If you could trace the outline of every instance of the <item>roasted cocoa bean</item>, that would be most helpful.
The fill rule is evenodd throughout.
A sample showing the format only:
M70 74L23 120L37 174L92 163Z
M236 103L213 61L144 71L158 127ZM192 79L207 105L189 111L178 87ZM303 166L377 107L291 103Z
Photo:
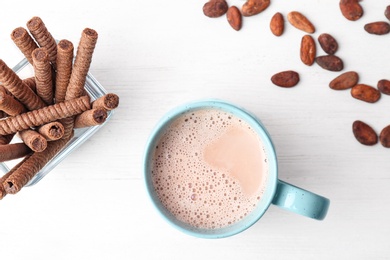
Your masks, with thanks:
M276 85L281 87L288 88L296 86L300 80L299 75L297 72L290 70L286 71L284 71L274 74L271 78L272 83Z
M272 33L276 36L280 36L283 34L284 30L284 18L282 14L278 12L276 13L275 13L271 19L270 24L270 29Z
M331 71L341 71L344 67L343 62L338 56L332 55L325 55L323 56L317 56L315 60L318 65L324 69Z
M327 33L322 33L324 34L319 35L318 40L321 47L326 53L331 55L336 53L336 52L338 48L338 44L334 37Z
M377 102L380 98L380 91L377 89L371 86L364 84L358 84L353 87L352 86L351 93L352 97L356 98L356 99L364 101L369 103L373 103Z
M388 34L390 31L390 24L386 22L382 21L377 21L379 22L375 22L369 23L364 26L364 30L369 33L371 34L380 35Z
M363 9L359 2L359 0L340 0L339 5L342 15L347 19L351 21L355 21L359 19L363 16Z
M350 71L343 73L335 78L329 83L329 87L332 89L337 90L342 90L349 89L356 85L358 82L359 77L357 72L353 71Z
M379 138L380 142L384 147L389 148L390 148L390 125L389 125L382 129L382 131L380 133Z
M306 35L302 37L300 51L300 57L302 62L306 65L310 66L314 63L316 55L316 47L314 39L310 35Z
M385 13L384 14L387 19L390 20L390 5L388 5L385 10Z
M356 120L353 124L352 128L353 132L354 135L358 142L362 143L361 144L370 146L375 145L378 141L378 136L377 134L372 127L365 123L359 120Z
M390 95L390 80L382 79L383 80L379 80L377 84L377 87L380 92L387 95Z
M270 0L247 0L247 2L242 6L241 11L243 16L252 16L257 14L265 10L270 4Z
M226 14L227 18L227 19L230 25L234 30L238 31L241 29L242 25L242 16L240 10L235 6L230 6Z
M301 13L296 11L291 11L293 12L288 13L287 18L291 25L292 25L296 28L310 34L315 32L315 28L314 26L308 18Z
M214 18L219 17L225 14L228 10L228 5L226 1L224 0L210 0L210 1L204 4L203 9L204 14L209 17Z

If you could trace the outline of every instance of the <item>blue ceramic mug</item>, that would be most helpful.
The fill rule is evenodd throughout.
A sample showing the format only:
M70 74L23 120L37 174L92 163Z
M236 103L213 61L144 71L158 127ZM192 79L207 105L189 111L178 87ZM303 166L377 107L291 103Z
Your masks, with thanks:
M324 219L327 213L330 202L329 199L282 181L278 179L278 164L275 149L269 134L260 120L250 113L241 108L227 102L219 100L204 100L190 103L180 106L170 111L161 119L153 130L147 142L144 158L144 178L147 190L152 202L162 216L172 225L187 234L203 238L221 238L231 236L239 233L247 229L259 220L267 210L271 204L304 216L319 220ZM267 154L268 166L268 176L265 191L254 210L240 221L226 227L213 229L204 229L194 227L177 219L171 212L164 207L157 195L152 182L151 171L152 160L155 146L160 136L171 122L184 113L194 110L206 108L213 108L223 110L232 114L247 122L257 133L262 141Z

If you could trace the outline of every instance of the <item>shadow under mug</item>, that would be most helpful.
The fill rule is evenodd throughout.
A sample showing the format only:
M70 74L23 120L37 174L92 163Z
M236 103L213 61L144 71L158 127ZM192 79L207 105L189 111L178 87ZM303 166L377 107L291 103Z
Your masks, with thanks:
M193 102L178 107L170 111L159 121L148 139L144 156L144 180L148 194L153 204L165 219L176 228L187 234L197 237L204 238L221 238L231 236L239 233L245 230L258 221L272 204L295 213L317 220L321 220L325 218L330 203L329 199L285 182L278 179L278 164L275 149L269 134L259 119L247 111L230 103L220 100L211 99ZM248 215L239 221L226 227L214 229L201 229L180 221L170 212L163 206L154 189L151 176L151 162L153 155L153 151L160 136L171 122L184 113L203 108L214 108L226 111L246 121L256 131L263 143L267 155L269 171L265 191L257 205Z

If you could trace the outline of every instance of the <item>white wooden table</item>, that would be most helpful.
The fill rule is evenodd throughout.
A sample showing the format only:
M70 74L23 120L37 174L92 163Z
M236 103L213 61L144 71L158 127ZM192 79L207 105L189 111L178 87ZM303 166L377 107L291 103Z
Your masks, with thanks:
M285 33L280 37L273 36L269 29L269 20L275 12L287 13L294 10L304 13L316 26L315 38L322 33L331 33L339 42L338 54L344 61L345 71L354 70L360 74L360 82L375 86L378 80L390 77L389 35L381 36L370 35L363 30L364 23L386 19L382 13L390 2L385 0L363 1L364 16L356 22L347 21L340 13L337 0L274 0L266 11L256 16L244 18L243 29L238 32L229 27L225 17L212 19L203 15L202 8L205 1L194 0L180 1L69 1L60 4L50 1L8 1L1 4L0 35L0 57L12 67L23 57L8 36L15 27L24 26L32 16L40 16L55 38L71 40L76 46L82 30L87 27L97 30L99 37L90 71L107 90L120 95L120 106L106 126L74 152L44 179L34 186L23 189L19 194L6 196L0 203L0 259L369 259L390 259L390 150L380 146L366 147L356 141L351 130L353 121L358 119L369 123L378 133L390 123L390 96L383 96L378 103L369 104L353 99L348 91L338 92L330 89L327 84L340 73L322 70L318 65L306 66L299 60L299 43L304 34L287 23ZM331 204L327 218L323 221L317 221L295 215L272 206L264 217L250 229L236 236L219 240L206 240L190 237L174 229L160 217L150 203L143 184L142 157L148 135L157 121L166 111L185 102L208 97L224 99L246 108L261 118L271 134L278 153L281 179L330 198ZM294 89L284 89L271 85L270 78L274 73L292 68L300 73L301 81ZM243 0L227 0L230 5L242 6ZM319 48L318 54L325 54Z

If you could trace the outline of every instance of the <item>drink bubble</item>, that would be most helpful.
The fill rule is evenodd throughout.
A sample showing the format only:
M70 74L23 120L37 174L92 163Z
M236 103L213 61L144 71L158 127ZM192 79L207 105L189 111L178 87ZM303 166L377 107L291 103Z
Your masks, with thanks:
M195 201L196 199L197 201L197 193L196 195L195 193L191 195L191 200Z

